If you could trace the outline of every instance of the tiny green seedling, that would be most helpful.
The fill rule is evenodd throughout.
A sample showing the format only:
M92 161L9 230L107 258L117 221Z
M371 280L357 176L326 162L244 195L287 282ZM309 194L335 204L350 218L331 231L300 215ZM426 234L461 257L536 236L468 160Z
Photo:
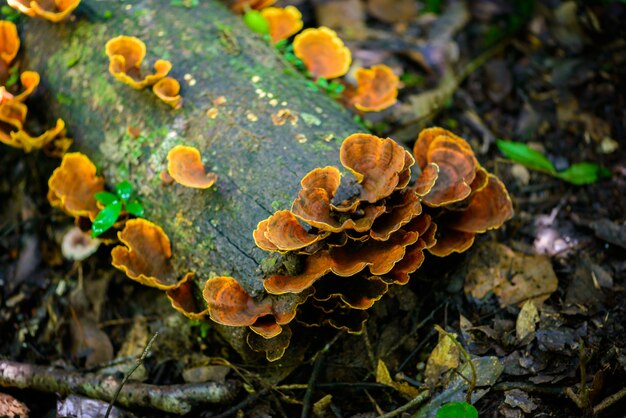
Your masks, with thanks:
M97 201L105 206L98 214L93 222L92 229L92 236L97 237L111 228L118 219L123 209L133 215L138 217L142 217L144 213L144 208L140 201L134 194L132 185L127 181L122 181L115 189L115 193L104 191L96 193L94 196Z
M310 81L306 84L313 90L319 90L327 93L331 97L335 99L340 98L343 91L344 91L345 87L344 85L338 82L334 81L329 81L323 77L319 77L316 81Z
M270 28L269 23L265 17L259 11L248 8L243 17L244 23L254 32L262 35L269 34Z
M474 406L466 402L451 402L446 404L445 404L438 409L436 414L436 418L478 418L478 412Z
M523 143L513 141L501 140L497 140L497 145L500 150L507 158L528 168L545 173L575 185L583 185L595 183L602 177L610 177L611 174L609 170L597 164L586 162L573 164L564 171L558 171L545 155Z

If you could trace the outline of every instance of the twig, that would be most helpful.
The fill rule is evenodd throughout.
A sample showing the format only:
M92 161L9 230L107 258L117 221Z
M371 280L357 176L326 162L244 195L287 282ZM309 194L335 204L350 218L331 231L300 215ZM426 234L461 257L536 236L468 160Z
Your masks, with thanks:
M158 330L152 337L147 344L144 349L142 354L136 361L135 365L124 377L122 381L115 392L113 398L110 403L106 411L104 418L108 418L113 407L122 389L130 377L136 370L140 366L142 365L150 350L152 345L156 338L159 334Z
M223 412L215 416L209 415L201 415L204 416L209 416L212 418L226 418L236 414L240 410L248 406L249 405L261 396L265 395L269 390L271 388L265 388L260 391L251 394L243 400L237 404L229 408Z
M419 394L409 402L406 404L386 414L381 415L379 418L391 418L401 414L418 405L428 398L430 395L430 390L425 390Z
M420 352L423 348L430 340L435 334L435 330L431 330L420 342L416 347L404 360L400 365L397 370L399 372L403 370L404 368L413 357Z
M565 392L565 387L553 387L539 386L531 384L520 382L502 382L492 386L492 390L497 391L506 391L514 389L519 389L531 393L537 393L555 395L563 396Z
M322 350L320 350L316 357L312 372L308 382L308 386L303 399L303 407L301 415L301 418L308 418L310 414L310 409L314 390L317 378L321 370L322 360L324 356L329 350L331 346L335 343L342 334L343 333L338 333L330 342L326 344Z
M63 370L48 366L41 366L10 361L0 359L0 386L54 393L61 395L76 394L103 401L110 402L121 383L120 379L110 376L99 375L91 373L81 373ZM198 384L155 385L131 382L127 383L118 395L117 404L129 408L150 408L173 414L183 415L188 413L197 406L231 402L236 396L240 387L238 381L228 380L224 383L210 382Z
M614 394L609 396L603 400L597 405L593 409L594 416L598 414L620 400L626 396L626 387L621 389L621 390Z
M367 327L364 327L362 334L363 338L366 348L367 355L370 362L370 366L374 371L376 368L376 361L372 346L367 332Z
M320 383L316 384L316 387L326 389L340 389L348 387L356 389L390 389L390 386L383 384L372 382L337 382L333 383ZM288 385L283 385L275 387L275 389L280 390L304 390L308 389L308 384L290 384Z

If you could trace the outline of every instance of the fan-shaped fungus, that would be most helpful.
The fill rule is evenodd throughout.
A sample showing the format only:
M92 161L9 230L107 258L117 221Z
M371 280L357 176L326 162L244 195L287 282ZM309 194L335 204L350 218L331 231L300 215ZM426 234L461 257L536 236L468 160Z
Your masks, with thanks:
M6 0L9 6L31 17L39 17L56 23L61 21L68 17L79 4L81 0L56 0L52 1L32 0Z
M270 29L270 36L273 43L286 39L300 31L303 28L302 15L296 7L292 6L288 6L284 8L268 7L261 11L262 16L268 21Z
M124 229L118 233L118 237L123 245L116 246L111 253L113 266L125 272L128 277L144 285L164 290L174 289L178 285L177 278L169 261L171 257L171 248L169 239L161 227L144 219L139 218L128 220L125 224Z
M110 60L109 67L109 71L114 77L136 89L141 89L154 84L166 76L172 67L170 61L160 59L156 61L154 65L155 73L142 77L140 69L146 53L146 46L141 40L135 37L122 35L109 40L106 44L105 49L106 53Z
M17 31L16 25L12 22L4 20L0 20L0 58L7 67L8 67L18 53L20 45L20 40ZM12 2L9 0L9 4Z
M394 191L400 180L400 173L412 166L414 161L407 151L390 138L384 139L368 134L353 134L344 140L340 152L340 159L343 165L353 173L363 188L360 199L372 203L388 196ZM410 162L408 167L404 167L406 159Z
M63 159L60 166L54 170L48 182L49 187L48 198L51 205L61 209L70 215L76 217L89 217L92 221L99 211L96 200L94 196L96 193L104 190L104 179L96 175L96 166L84 154L78 153L70 153L64 155Z
M153 89L154 94L161 100L170 106L175 109L179 109L182 105L182 100L180 94L180 86L179 82L175 79L170 77L165 77L154 84Z
M27 113L27 107L23 104L16 101L10 100L0 104L0 141L10 146L15 146L12 138L11 137L11 133L22 129Z
M245 12L247 8L255 10L261 10L274 4L277 0L229 0L231 10L237 13L241 14Z
M427 164L435 164L438 168L437 178L429 192L422 197L422 201L427 205L436 207L461 201L468 197L472 190L471 185L475 178L479 165L468 143L461 138L441 128L430 128L422 131L419 136L414 147L414 154L420 168L425 171Z
M383 110L391 106L396 103L398 93L399 79L390 67L382 64L368 69L361 68L357 69L355 75L358 86L355 94L351 99L351 101L357 109L366 112L375 112Z
M184 186L192 188L198 188L205 189L212 186L217 179L216 173L206 173L201 160L200 152L195 147L178 145L172 148L169 152L167 157L168 163L167 170L169 174L175 181Z
M65 125L64 121L62 119L58 119L55 126L38 136L34 137L22 129L10 133L10 141L4 141L6 144L14 147L23 149L27 153L42 148L64 133Z
M347 73L351 63L351 53L334 31L326 27L310 28L303 31L295 37L293 44L294 54L303 61L308 70L315 79L322 77L329 79L340 77Z

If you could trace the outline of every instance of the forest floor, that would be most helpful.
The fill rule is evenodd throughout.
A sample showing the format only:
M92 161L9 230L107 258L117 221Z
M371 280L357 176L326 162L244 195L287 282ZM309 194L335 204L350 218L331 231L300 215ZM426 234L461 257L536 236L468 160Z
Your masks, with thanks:
M155 302L163 293L138 286L110 265L110 255L103 244L94 255L79 263L65 259L60 244L72 220L51 208L47 200L47 179L59 160L2 147L0 161L0 357L25 364L55 365L59 370L125 376L156 331L160 332L133 378L155 385L178 385L186 382L233 381L232 393L221 405L203 405L188 416L305 416L372 417L396 410L391 416L433 417L444 402L464 400L469 386L474 386L471 401L481 417L624 417L626 409L626 49L626 2L522 1L479 0L454 2L403 0L279 1L278 5L294 4L303 14L306 26L324 25L336 29L351 50L355 67L385 63L402 76L398 103L387 111L357 116L375 135L392 137L410 148L420 127L441 125L470 141L480 162L503 180L514 202L515 216L501 230L483 235L468 252L439 260L430 257L408 285L390 292L373 309L365 332L358 336L325 329L311 331L313 343L303 362L285 377L266 379L264 366L248 365L204 323L194 323ZM559 173L582 161L604 167L610 175L580 186L505 158L496 145L498 139L516 141L544 154ZM101 416L108 402L88 402L86 398L38 392L31 389L2 388L30 408L30 416ZM111 416L167 416L159 411L115 408ZM407 411L398 410L428 386L431 392ZM469 372L468 357L476 367L474 380Z

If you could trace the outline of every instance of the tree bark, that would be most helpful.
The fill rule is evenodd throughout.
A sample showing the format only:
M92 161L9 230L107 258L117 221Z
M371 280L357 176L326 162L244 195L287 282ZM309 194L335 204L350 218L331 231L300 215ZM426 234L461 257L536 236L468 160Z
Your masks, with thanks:
M187 271L195 271L202 284L211 274L234 276L253 295L263 290L259 265L267 254L256 247L252 235L257 223L277 210L289 208L297 193L301 177L316 166L339 165L338 148L344 137L361 130L347 111L329 97L307 86L307 80L287 64L270 45L245 27L240 19L215 0L202 0L196 8L171 7L169 0L143 0L125 3L83 0L84 11L70 21L56 24L28 18L20 32L25 60L23 68L41 72L45 107L50 114L64 119L75 142L74 148L87 154L96 163L110 186L127 179L137 188L146 208L146 218L162 226L171 239L174 265L181 278ZM181 82L184 103L180 110L174 110L158 100L150 90L136 91L114 79L108 72L108 59L103 51L107 40L121 34L137 36L147 44L146 70L159 58L169 59L174 66L170 74ZM190 189L177 184L163 186L158 174L166 168L166 154L176 144L192 145L200 150L207 168L220 176L215 186L207 190ZM284 109L297 117L297 122L278 126L271 118ZM135 139L127 132L129 127L140 128L141 136ZM215 119L208 118L206 111L214 106L219 111ZM212 101L221 96L227 101L217 107Z

